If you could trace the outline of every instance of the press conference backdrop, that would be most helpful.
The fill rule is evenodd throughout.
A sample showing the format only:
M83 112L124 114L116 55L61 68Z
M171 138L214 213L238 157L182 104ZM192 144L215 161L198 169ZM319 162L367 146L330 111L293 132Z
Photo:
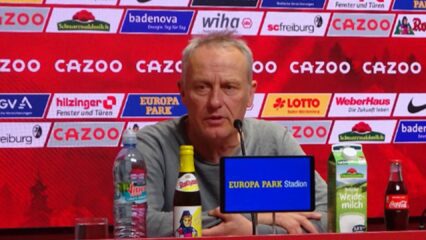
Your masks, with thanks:
M417 217L425 206L426 192L426 158L425 154L426 130L426 0L239 0L227 1L203 0L0 0L0 228L71 226L75 216L108 216L112 222L112 164L120 145L120 133L127 127L139 128L162 120L178 117L186 113L176 86L181 70L181 50L193 36L226 29L242 36L253 49L255 61L253 65L254 77L259 83L254 103L248 110L248 116L276 122L289 129L308 155L315 155L315 165L322 177L327 178L327 159L333 143L350 142L362 143L368 165L368 217L381 217L390 159L402 159L404 177L409 191L410 214Z

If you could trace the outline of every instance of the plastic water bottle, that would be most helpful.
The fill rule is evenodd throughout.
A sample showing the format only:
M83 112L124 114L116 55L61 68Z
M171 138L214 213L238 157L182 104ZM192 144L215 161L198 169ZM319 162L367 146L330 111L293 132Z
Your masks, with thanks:
M146 183L146 168L145 163L141 155L136 149L136 134L133 130L129 129L123 133L122 139L124 147L119 152L115 160L113 168L114 194L114 219L115 217L114 234L114 238L139 238L146 237L147 232L146 227L147 200Z

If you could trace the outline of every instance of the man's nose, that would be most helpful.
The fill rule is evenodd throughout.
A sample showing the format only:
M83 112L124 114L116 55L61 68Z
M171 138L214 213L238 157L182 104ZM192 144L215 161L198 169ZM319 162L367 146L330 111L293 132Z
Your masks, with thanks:
M216 109L221 107L223 102L223 93L221 89L222 88L216 87L211 91L211 93L209 97L209 106L212 108Z

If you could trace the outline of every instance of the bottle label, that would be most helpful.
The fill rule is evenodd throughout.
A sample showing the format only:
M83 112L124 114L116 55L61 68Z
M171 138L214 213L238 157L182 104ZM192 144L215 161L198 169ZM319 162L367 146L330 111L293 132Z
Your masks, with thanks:
M385 209L407 209L409 208L408 201L408 195L386 195L385 205Z
M123 182L118 184L119 186L121 196L120 199L125 201L126 202L130 202L140 204L140 203L144 203L147 201L146 182L145 171L141 170L135 171L131 170L133 171L130 174L130 182Z
M194 192L199 191L199 188L197 180L194 174L190 173L187 173L178 178L176 188L177 191L186 192Z
M173 226L173 230L175 237L182 238L201 237L202 225L202 210L201 206L174 206L174 216L173 220L174 224Z

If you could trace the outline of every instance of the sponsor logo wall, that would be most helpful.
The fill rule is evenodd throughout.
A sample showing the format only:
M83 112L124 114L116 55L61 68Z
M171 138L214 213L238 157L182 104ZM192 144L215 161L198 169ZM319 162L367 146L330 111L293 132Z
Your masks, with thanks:
M416 184L426 184L426 178L419 169L426 169L426 161L422 158L426 136L426 74L423 69L426 61L425 42L426 0L235 0L231 1L203 0L13 0L0 0L0 147L5 151L0 151L0 228L74 226L73 219L78 216L106 216L112 219L110 190L112 185L111 165L121 145L120 135L125 128L138 129L164 120L178 118L188 113L175 85L182 71L181 51L192 37L218 31L230 31L243 38L252 48L254 59L252 70L258 83L252 106L248 106L246 117L263 119L286 127L306 153L315 156L317 170L325 178L330 145L336 143L361 143L371 169L383 169L390 159L397 158L404 162L404 170L409 173L408 188L418 192L410 192L410 216L421 215L426 190L416 188ZM382 201L387 179L380 174L371 174L368 213L370 217L382 217Z

